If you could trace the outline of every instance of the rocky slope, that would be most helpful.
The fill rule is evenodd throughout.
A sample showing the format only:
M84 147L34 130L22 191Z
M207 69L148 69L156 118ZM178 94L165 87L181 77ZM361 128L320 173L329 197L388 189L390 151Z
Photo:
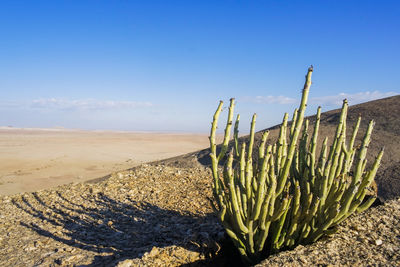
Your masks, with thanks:
M379 169L376 178L376 182L378 186L378 195L381 201L388 200L400 196L400 95L355 105L349 107L347 121L347 130L349 138L352 132L353 127L360 115L362 120L356 143L360 143L370 120L374 120L375 124L372 136L372 140L368 150L367 159L370 165L382 147L385 147L385 152ZM201 165L206 166L210 166L209 149L195 152L161 161L159 162L170 166L185 167L197 166ZM339 119L340 109L322 113L319 134L319 141L321 144L326 135L331 141ZM279 125L266 129L270 131L268 142L273 143L276 139L279 133ZM257 132L255 138L255 144L259 143L263 131ZM315 116L309 116L311 130L315 120ZM247 141L248 136L241 137L241 141ZM221 124L220 128L226 126Z
M2 197L0 199L0 266L209 266L240 266L240 259L214 214L210 202L212 195L209 184L210 172L205 168L180 168L161 165L143 165L132 170L115 174L107 180L92 184L72 184L59 187L55 189ZM279 253L268 258L260 266L348 265L361 264L361 265L396 266L400 261L400 198L373 208L362 214L354 216L340 225L338 232L311 245L298 247L294 250Z
M240 266L240 259L225 234L213 212L210 202L212 195L209 184L210 172L205 168L180 168L161 165L143 165L132 170L115 174L105 181L92 184L72 184L59 187L55 189L2 197L0 199L0 266L178 266L182 265L195 266ZM358 264L365 265L394 266L400 262L400 198L371 209L365 213L354 216L340 225L338 232L311 245L298 247L294 250L279 253L268 258L259 266L350 265Z

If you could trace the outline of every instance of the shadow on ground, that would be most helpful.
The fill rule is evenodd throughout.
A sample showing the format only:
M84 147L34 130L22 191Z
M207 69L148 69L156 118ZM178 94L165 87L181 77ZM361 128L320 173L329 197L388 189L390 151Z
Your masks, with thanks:
M74 197L58 192L56 198L41 198L35 193L27 197L23 197L22 201L14 202L17 207L36 218L36 223L26 224L21 224L41 235L51 238L68 246L94 252L96 256L90 264L84 266L112 266L125 259L141 258L144 253L151 251L153 247L161 248L173 245L182 247L188 250L203 253L211 257L217 248L211 244L216 237L210 234L210 228L218 229L216 217L212 214L198 216L160 208L149 203L137 202L132 199L126 199L123 203L101 193L94 195ZM199 261L197 265L216 265L213 259L204 261Z

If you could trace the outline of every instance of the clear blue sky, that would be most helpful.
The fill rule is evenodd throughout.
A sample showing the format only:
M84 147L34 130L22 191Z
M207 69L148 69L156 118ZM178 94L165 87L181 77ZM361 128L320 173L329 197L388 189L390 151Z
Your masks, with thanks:
M213 112L221 98L227 103L232 96L237 99L237 110L242 116L242 132L248 132L251 113L258 112L257 129L262 129L278 123L286 110L291 113L297 104L307 68L311 63L315 67L308 114L315 113L317 105L321 104L324 111L339 107L341 99L346 98L353 104L394 95L400 93L400 5L398 1L153 1L21 1L13 0L0 2L0 126L29 127L56 127L91 129L208 132Z

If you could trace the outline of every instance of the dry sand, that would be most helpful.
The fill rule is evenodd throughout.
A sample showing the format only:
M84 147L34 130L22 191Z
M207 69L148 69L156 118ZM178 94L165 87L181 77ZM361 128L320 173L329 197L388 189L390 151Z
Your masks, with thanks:
M23 192L29 192L53 187L72 182L80 182L104 176L119 170L129 169L142 163L168 158L204 148L209 145L207 134L140 133L136 132L88 131L57 129L22 129L7 127L0 127L0 195L10 195Z

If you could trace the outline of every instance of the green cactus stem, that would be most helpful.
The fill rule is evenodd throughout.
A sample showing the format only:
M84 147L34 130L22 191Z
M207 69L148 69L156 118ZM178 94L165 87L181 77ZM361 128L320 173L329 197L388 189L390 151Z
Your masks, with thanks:
M359 117L354 127L349 143L346 142L346 120L348 108L347 100L343 101L341 112L332 143L328 147L328 138L324 139L319 152L317 152L318 136L322 108L318 108L312 135L309 135L309 121L304 119L313 69L312 65L308 70L302 92L302 97L299 108L294 111L290 128L288 124L288 114L284 115L277 140L274 144L267 144L268 131L263 132L260 144L255 148L255 133L256 113L252 118L248 143L239 141L239 127L240 115L236 117L233 133L233 142L230 146L230 138L235 102L232 97L230 103L223 141L217 153L216 134L218 119L222 110L223 102L221 101L214 115L210 135L210 142L214 197L217 204L218 216L245 263L254 264L268 254L293 247L299 244L306 244L318 240L323 234L332 232L336 225L355 212L361 212L371 206L377 196L366 197L367 190L376 176L383 154L383 148L368 171L366 167L366 157L371 138L374 122L370 123L360 145L355 147L357 133L361 122ZM219 167L220 162L224 162L224 168Z

